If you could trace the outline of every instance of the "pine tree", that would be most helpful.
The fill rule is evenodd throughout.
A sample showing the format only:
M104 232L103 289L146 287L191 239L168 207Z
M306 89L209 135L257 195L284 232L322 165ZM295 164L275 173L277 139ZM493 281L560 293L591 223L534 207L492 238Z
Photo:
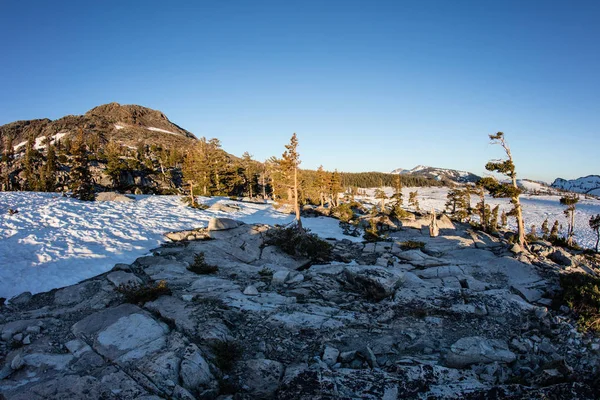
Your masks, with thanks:
M46 164L44 165L43 172L44 178L40 180L43 181L44 191L51 192L55 191L56 185L57 159L54 145L49 141L47 141L47 149Z
M402 206L403 202L402 185L401 179L399 173L394 181L394 193L391 198L395 201L394 205L399 204L397 205Z
M482 230L486 232L490 230L491 210L490 206L485 201L485 191L483 185L478 183L476 187L476 193L479 197L480 201L476 204L475 208L475 212L479 217L480 223Z
M126 170L126 166L121 157L121 146L117 143L110 141L104 149L104 152L107 160L107 164L105 172L111 179L112 183L114 187L118 187L120 183L121 176L123 171Z
M330 186L329 190L331 202L333 206L339 206L339 193L343 191L343 188L341 182L341 178L339 173L337 169L331 174L330 181Z
M385 212L385 201L388 197L385 192L382 188L377 188L375 191L375 198L379 200L380 200L380 209L382 213Z
M184 181L189 185L201 189L200 194L207 196L209 195L209 189L211 185L211 174L209 158L209 145L205 138L203 137L188 150L183 159L182 172Z
M499 205L497 205L491 210L490 227L490 232L497 232L498 228L499 210Z
M261 171L260 175L262 195L263 200L267 200L267 178L268 174L267 161L265 161L261 166Z
M72 156L70 172L70 184L72 192L72 196L80 200L89 201L93 201L95 198L94 188L89 168L87 153L87 149L82 128L77 138L72 144L71 148L72 152Z
M10 178L10 174L14 157L14 152L13 141L12 136L7 135L4 139L4 148L2 158L3 173L2 176L2 190L7 191L12 190L12 183Z
M281 167L281 160L274 156L267 159L265 163L268 177L269 176L271 184L271 194L273 201L277 201L279 199L284 199L283 195L287 192L284 185L285 177L283 171Z
M536 239L537 237L537 229L536 225L531 225L529 236L533 239Z
M556 219L551 229L550 234L549 236L550 240L554 240L558 239L559 229L559 223Z
M329 184L328 173L324 170L322 165L320 165L317 171L316 176L316 186L318 194L319 201L321 207L324 207L325 201L325 196L329 188Z
M579 200L579 196L574 194L567 194L559 199L561 204L566 206L564 213L567 218L567 244L572 247L573 243L575 218L575 207Z
M550 231L549 228L549 224L547 217L543 222L541 228L542 235L543 239L547 239L549 236Z
M418 199L418 191L413 191L415 192L409 192L409 196L408 205L409 207L413 207L416 211L420 211L420 207Z
M35 166L36 152L34 148L35 138L32 133L28 138L26 145L24 160L24 171L25 189L30 190L39 189L39 183L37 178L35 174Z
M597 239L595 245L595 250L597 254L599 250L600 236L600 214L599 214L595 216L591 216L589 220L589 225L592 230L596 233Z
M299 156L297 149L298 145L298 140L295 132L291 138L289 144L285 146L286 150L282 156L282 166L287 176L291 178L289 184L292 190L292 199L296 217L297 229L302 230L303 229L300 215L300 209L298 193L299 184L298 179L298 167L301 162Z
M447 201L445 204L445 208L450 211L450 214L462 222L469 217L471 211L470 208L470 194L469 189L466 188L462 189L460 188L450 189L447 195Z
M402 183L399 175L397 175L394 184L394 193L392 196L393 201L392 206L392 210L391 214L399 220L406 217L409 213L402 208L403 202L402 187Z
M256 162L252 158L252 154L251 156L248 152L244 152L242 156L242 166L243 170L246 189L249 197L252 198L254 193L253 188L255 184L256 180L257 170Z
M501 214L501 225L504 229L508 224L508 218L506 212L503 210Z
M211 186L210 190L212 195L226 195L229 184L228 180L229 176L232 172L230 167L230 163L228 157L221 147L221 143L219 139L213 138L208 141L206 149L207 159L209 167L209 174L211 181Z
M498 144L503 148L507 156L506 160L491 161L487 163L485 167L487 171L497 172L505 175L511 179L511 183L500 183L495 179L490 177L482 178L482 183L491 194L495 197L509 197L514 209L509 212L517 218L518 242L521 247L526 246L525 231L522 210L519 197L521 192L517 184L517 176L510 148L507 143L502 132L498 132L488 136L493 144Z

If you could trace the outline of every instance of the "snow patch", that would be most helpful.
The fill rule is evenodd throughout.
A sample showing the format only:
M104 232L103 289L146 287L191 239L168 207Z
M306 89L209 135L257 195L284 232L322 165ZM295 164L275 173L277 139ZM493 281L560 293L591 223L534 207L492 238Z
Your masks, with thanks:
M38 150L42 149L46 147L46 136L40 136L35 139L34 146L34 150ZM69 133L67 132L60 132L50 137L50 142L51 144L55 144L57 140L59 140L63 137ZM24 141L14 146L14 150L17 151L22 147L26 146L27 142L28 141Z
M537 233L541 234L540 230L543 222L547 217L550 228L556 219L563 226L559 235L566 235L567 220L563 213L565 207L560 204L560 194L545 194L543 195L522 195L520 198L523 209L523 215L526 231L529 232L532 225L536 226ZM595 246L596 235L589 227L588 223L591 216L600 214L600 199L586 199L582 197L576 206L575 219L575 241L584 248L591 248ZM417 187L412 188L404 187L403 192L404 206L406 207L409 196L409 192L418 191L418 199L421 209L428 211L433 208L437 213L444 212L446 199L449 188L445 187L433 187L429 188ZM512 207L509 199L497 198L486 196L486 201L492 208L496 205L500 205L500 214L503 210L507 213ZM373 196L376 189L367 189L367 196L354 196L358 201L363 200L375 205L381 202ZM515 218L509 216L508 221L510 229L516 230ZM476 195L471 195L471 204L473 208L479 200ZM384 189L389 198L394 192L393 188L389 187ZM388 199L387 203L393 201Z
M14 146L14 150L17 151L22 147L26 145L27 141L23 141L25 142L22 142Z
M146 129L153 131L161 132L170 134L174 135L183 136L179 133L178 133L162 129L154 127L147 127Z
M237 205L241 210L230 213L207 210L197 210L183 205L179 196L135 196L136 202L83 202L51 193L23 192L0 192L0 297L10 298L25 291L37 293L73 284L108 271L117 263L130 263L165 241L164 233L206 226L212 217L228 217L248 223L287 224L293 220L293 215L281 213L274 209L271 204L237 202L222 198L199 198L204 204L211 205L217 202ZM324 238L345 238L356 241L362 239L343 235L338 220L321 217L303 219L304 226ZM9 216L7 208L18 208L19 213Z

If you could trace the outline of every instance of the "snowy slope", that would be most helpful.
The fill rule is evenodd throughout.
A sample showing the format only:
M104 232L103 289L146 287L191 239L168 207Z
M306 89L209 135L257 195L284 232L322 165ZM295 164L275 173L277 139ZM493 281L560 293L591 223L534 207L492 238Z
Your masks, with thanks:
M557 191L550 187L542 183L526 179L518 179L517 182L518 186L526 192L532 193L536 192L538 193L557 194Z
M438 180L448 180L460 183L469 182L476 182L480 177L467 171L462 171L450 169L433 167L419 165L410 170L399 168L391 171L391 174L403 174L418 175Z
M116 262L130 263L165 241L162 233L205 226L210 218L216 216L236 218L249 223L283 224L292 221L293 216L277 212L271 205L236 202L222 198L200 199L210 205L216 202L237 204L242 210L234 213L195 210L181 204L178 196L136 196L136 201L128 203L104 202L82 202L50 193L16 192L0 192L0 297L9 298L24 291L35 293L69 285L110 270ZM521 196L527 230L532 224L540 227L546 217L552 224L555 219L566 227L566 221L557 195ZM600 199L581 199L577 205L575 238L584 247L593 247L596 236L587 224L591 215L600 214ZM421 209L443 211L448 188L435 188L403 188L405 203L410 191L418 190ZM303 225L323 237L345 238L356 241L362 239L343 235L337 220L322 217L303 219ZM488 204L499 204L507 212L510 208L509 200L488 198ZM17 208L19 213L11 216L7 212L7 208ZM372 189L365 200L375 203ZM393 193L392 188L385 188L389 196ZM509 222L514 230L514 219L509 218ZM472 197L473 206L477 200Z
M552 184L551 186L558 189L581 193L586 193L598 195L600 191L600 175L590 175L588 176L579 178L572 180L566 180L561 178L557 178Z
M0 192L0 297L9 298L24 291L37 293L69 285L110 270L117 263L130 263L165 241L162 233L205 226L210 218L215 216L235 218L250 223L284 224L291 221L293 216L277 212L271 205L235 202L221 198L200 198L208 205L218 202L235 203L242 208L239 212L228 214L221 212L197 210L184 206L177 196L136 196L136 201L127 203L111 202L82 202L51 193L17 192ZM337 220L322 217L303 219L304 226L323 237L346 238L352 240L361 239L343 235ZM13 215L7 214L7 208L17 208L20 213Z
M543 195L539 196L523 195L521 199L526 230L529 232L531 225L536 225L538 234L544 220L548 217L550 228L556 219L563 225L562 235L566 234L567 221L563 213L564 207L559 204L560 195ZM588 222L591 216L600 214L600 200L582 198L576 206L575 239L583 248L591 248L595 245L596 235L589 227ZM407 200L409 196L409 192L418 191L418 199L422 210L430 211L433 207L438 213L444 211L447 193L449 189L444 187L435 188L403 188L404 207L407 207ZM499 203L501 210L509 211L511 207L508 199L498 199L487 197L485 201L493 207ZM377 200L373 199L375 189L370 189L366 191L372 204L378 204ZM508 218L510 229L516 229L515 218ZM477 196L471 196L471 203L473 207L478 201ZM385 188L386 192L390 197L393 193L393 188Z

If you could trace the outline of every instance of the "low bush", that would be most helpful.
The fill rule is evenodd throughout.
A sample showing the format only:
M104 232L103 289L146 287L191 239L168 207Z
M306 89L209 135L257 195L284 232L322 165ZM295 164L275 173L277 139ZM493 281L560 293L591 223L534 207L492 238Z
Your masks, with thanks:
M266 267L263 267L262 269L258 271L258 273L261 278L262 279L270 281L272 279L274 271Z
M337 218L341 221L347 223L354 219L355 215L354 216L354 211L349 203L344 203L336 207L332 207L330 211L330 216Z
M208 264L205 260L205 255L202 251L195 256L194 263L188 266L187 269L190 271L200 275L203 275L215 273L219 270L217 266Z
M408 218L412 216L412 214L411 213L407 211L399 205L396 205L392 207L391 216L392 216L398 220L400 220Z
M217 342L211 346L212 351L215 357L214 362L217 367L222 371L226 372L231 370L234 366L237 361L241 358L243 351L242 346L236 342L232 340L225 340Z
M561 302L573 310L578 316L578 323L580 331L591 331L600 332L600 278L584 273L571 273L561 275L560 280L562 291L560 298Z
M363 239L368 242L372 242L383 241L387 239L382 235L378 226L378 220L374 215L368 220L369 226L365 231L363 235Z
M425 247L425 243L420 241L416 241L408 240L409 241L400 242L399 244L402 250L404 250L421 249Z
M157 283L137 284L121 285L115 289L123 295L126 302L134 304L143 304L150 301L154 301L161 296L166 295L171 295L171 290L169 289L165 280L162 280Z
M188 206L193 208L203 210L208 209L208 206L195 200L193 204L191 198L188 196L186 196L182 198L182 202Z
M555 246L564 248L577 251L581 251L582 249L573 239L573 241L571 245L569 245L567 239L563 237L550 237L549 241Z
M306 230L300 229L296 226L292 226L287 228L277 228L270 229L267 233L267 240L264 242L269 245L274 245L278 247L286 253L295 257L307 258L314 262L323 262L330 261L332 257L331 251L333 246L321 239L315 234L310 233Z

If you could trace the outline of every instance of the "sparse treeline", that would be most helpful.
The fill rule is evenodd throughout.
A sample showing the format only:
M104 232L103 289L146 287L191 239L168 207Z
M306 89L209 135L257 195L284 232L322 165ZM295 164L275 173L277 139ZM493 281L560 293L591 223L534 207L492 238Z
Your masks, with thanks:
M43 191L47 192L64 191L73 186L74 175L70 173L78 156L80 162L82 143L88 164L87 168L94 172L91 177L93 186L102 186L108 189L133 192L142 190L145 176L154 176L154 180L162 182L162 187L174 191L180 178L180 169L183 162L183 154L174 148L165 149L157 145L148 145L140 140L135 148L108 141L101 133L82 130L73 137L56 138L53 134L40 139L30 136L24 145L24 152L14 148L14 140L8 136L4 137L1 144L0 173L0 189L4 191Z
M440 186L444 183L427 178L410 176L401 176L377 172L357 173L346 173L335 171L326 171L321 167L316 170L290 170L289 149L281 157L273 156L262 163L253 159L247 151L241 158L234 157L225 152L217 139L201 138L196 145L185 154L183 165L183 178L187 190L193 190L194 194L208 196L218 195L225 196L241 196L270 198L276 201L292 203L295 196L293 187L297 188L298 204L306 204L339 206L340 194L345 192L356 194L360 188L398 185L396 180L400 179L402 186ZM291 184L294 180L296 185Z

